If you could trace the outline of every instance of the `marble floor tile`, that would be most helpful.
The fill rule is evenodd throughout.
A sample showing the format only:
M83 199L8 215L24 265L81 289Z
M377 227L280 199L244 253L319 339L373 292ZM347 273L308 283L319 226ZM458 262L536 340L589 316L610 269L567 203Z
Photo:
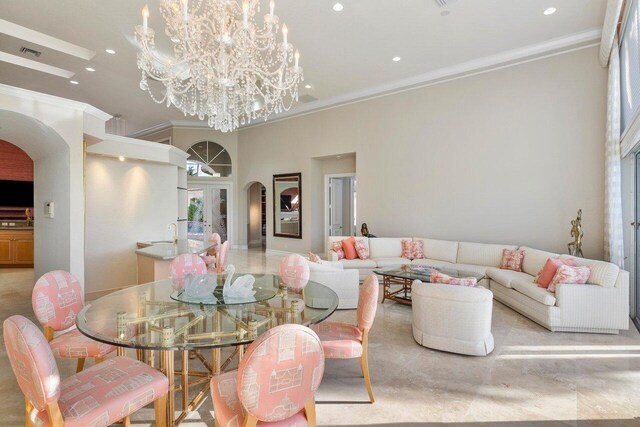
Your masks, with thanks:
M464 356L427 349L416 344L411 334L411 308L391 302L379 306L370 337L370 368L376 403L370 404L357 360L327 360L323 382L317 395L317 417L319 426L486 426L549 427L553 426L640 427L640 336L634 326L618 335L552 333L498 302L494 306L492 330L496 344L494 352L486 357ZM30 297L34 281L32 270L0 270L0 320L16 313L33 319ZM0 426L24 426L23 399L7 360L4 345L0 347ZM231 261L239 272L276 272L280 258L256 250L231 252ZM213 426L213 409L209 398L182 425L191 427ZM147 407L135 414L132 421L135 426L153 426L153 408ZM355 322L355 310L341 310L330 316L333 321ZM69 376L75 371L75 361L59 360L61 376Z

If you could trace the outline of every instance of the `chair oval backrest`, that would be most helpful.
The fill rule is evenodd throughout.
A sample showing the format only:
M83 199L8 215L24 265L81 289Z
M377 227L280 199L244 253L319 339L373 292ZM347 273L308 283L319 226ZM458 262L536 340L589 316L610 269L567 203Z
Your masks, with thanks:
M284 284L291 288L298 290L303 289L308 283L310 276L310 269L309 264L305 258L298 254L291 254L284 257L279 264L279 275Z
M228 261L229 243L230 242L226 241L220 245L220 250L218 254L218 258L216 267L217 267L219 271L223 271Z
M75 323L76 317L79 311L84 307L83 296L83 292L80 284L74 276L65 271L58 270L56 271L48 272L38 279L32 292L32 306L37 319L44 327L50 327L56 331L63 330L72 327Z
M218 233L214 233L209 237L209 242L214 244L215 246L209 249L207 253L207 255L212 256L216 256L220 249L221 243L221 238L219 234Z
M379 284L377 276L372 274L365 279L364 283L360 286L357 310L357 324L359 329L370 329L373 324L377 308L377 303L379 292Z
M250 345L238 368L237 391L239 399L247 412L264 422L274 422L287 419L299 412L314 396L321 382L324 371L324 355L321 343L317 335L310 329L301 325L287 324L270 329Z
M27 399L40 411L45 410L47 405L58 401L60 394L60 377L57 365L53 354L44 335L34 323L22 316L15 315L6 319L3 324L4 343L11 366L20 388Z
M169 276L171 279L174 289L178 290L184 288L184 278L186 275L190 275L194 276L206 274L207 272L207 267L205 263L201 258L201 257L195 254L181 254L172 260L169 267Z

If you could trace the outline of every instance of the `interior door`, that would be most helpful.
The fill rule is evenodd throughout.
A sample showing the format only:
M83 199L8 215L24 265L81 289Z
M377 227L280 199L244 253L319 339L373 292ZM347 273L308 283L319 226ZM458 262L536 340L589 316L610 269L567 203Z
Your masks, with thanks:
M343 217L342 209L343 191L343 183L342 179L331 178L330 181L329 204L330 232L330 236L344 236Z

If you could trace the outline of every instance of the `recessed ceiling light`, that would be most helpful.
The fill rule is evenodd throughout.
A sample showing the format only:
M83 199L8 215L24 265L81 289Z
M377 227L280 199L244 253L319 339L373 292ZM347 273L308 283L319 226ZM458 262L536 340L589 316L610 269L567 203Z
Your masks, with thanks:
M399 62L401 59L401 58L397 56L391 59L395 62Z
M344 6L340 3L335 3L333 6L333 10L337 12L339 12L343 10L344 8Z
M305 86L306 89L310 89L313 87L309 84L308 84L306 85Z
M544 15L550 15L555 13L557 9L553 7L550 7L543 11Z
M94 72L95 70L95 69L90 67L86 67L85 69L90 72Z
M79 82L74 80L70 80L69 83L76 85L80 83Z
M123 162L125 161L125 157L124 156L120 156L118 157L119 161Z
M108 54L112 54L112 55L116 53L116 51L112 49L107 49L105 50Z

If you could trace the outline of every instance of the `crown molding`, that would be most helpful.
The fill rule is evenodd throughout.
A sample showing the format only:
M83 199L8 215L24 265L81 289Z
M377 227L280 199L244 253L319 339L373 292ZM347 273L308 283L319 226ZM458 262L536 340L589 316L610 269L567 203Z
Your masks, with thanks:
M106 121L112 118L111 115L89 104L60 97L46 94L25 89L3 84L0 84L0 94L3 95L13 96L25 99L41 102L59 107L69 108L82 111L99 119Z
M597 46L602 36L602 32L600 28L590 30L507 51L447 67L442 68L409 78L395 81L362 90L331 98L315 101L306 105L298 106L290 111L271 116L267 121L261 121L239 127L238 131L254 127L267 125L278 121L313 113L367 100L415 89L447 82L522 64L587 48ZM160 124L134 133L130 137L138 137L148 135L174 127L179 128L209 128L206 121L192 120L166 121Z

